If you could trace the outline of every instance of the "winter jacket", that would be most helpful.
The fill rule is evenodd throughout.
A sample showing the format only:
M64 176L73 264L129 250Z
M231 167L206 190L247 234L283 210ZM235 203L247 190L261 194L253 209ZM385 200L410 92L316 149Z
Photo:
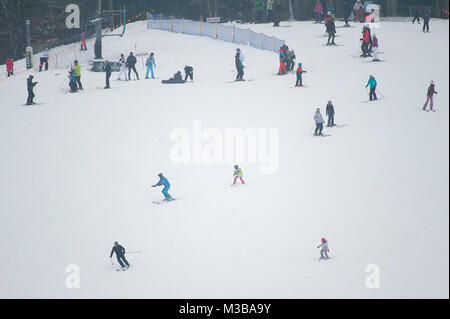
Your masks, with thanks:
M305 70L304 72L301 66L299 66L296 71L297 76L299 76L303 73L305 73Z
M125 67L126 63L126 61L124 57L121 57L119 60L119 62L121 66L121 67Z
M75 72L76 71L72 70L69 75L70 83L75 83L76 81L76 77Z
M82 32L80 35L80 37L81 41L85 41L87 39L87 35L86 32Z
M316 113L314 116L314 120L316 124L324 123L326 121L324 121L322 116L321 113Z
M193 72L193 67L189 66L185 66L184 70L186 74L188 74Z
M323 13L323 9L322 4L321 2L317 3L316 3L314 11L316 13Z
M28 78L27 81L27 87L28 91L31 91L32 92L34 87L37 83L38 82L33 82L32 78Z
M430 16L428 13L424 15L423 19L425 23L428 23L430 20Z
M128 55L127 62L128 67L132 67L136 65L137 61L136 57L134 55L130 55L129 57Z
M376 36L375 35L372 39L372 47L376 48L374 47L378 48L378 40Z
M7 71L12 71L14 67L14 64L12 59L7 59L6 62Z
M255 10L258 11L264 11L265 9L265 5L263 0L256 0L255 5Z
M266 3L267 10L273 10L273 8L274 0L267 0L267 5Z
M149 56L146 61L146 66L151 65L155 66L156 68L155 59L156 58Z
M435 91L435 87L434 85L430 85L427 92L427 96L432 96L436 93L438 92Z
M167 178L163 176L164 177L160 177L160 181L154 186L159 186L170 187L170 184Z
M335 24L333 19L331 19L326 26L326 29L327 33L331 34L335 34L336 33L336 29Z
M48 50L44 50L43 55L42 53L42 57L48 59L49 57L49 51Z
M117 255L115 256L120 257L125 255L125 248L123 246L119 245L113 247L110 254L110 258L112 257L115 252L116 254Z
M366 43L371 43L372 39L371 41L370 29L369 28L365 28L365 30L363 32L363 41Z
M329 248L328 243L329 242L325 241L317 248L321 248L323 251L328 252L329 252Z
M234 175L234 176L241 177L243 177L243 172L241 168L237 168L236 170L235 168Z
M363 9L363 6L361 2L361 1L358 0L355 4L353 8L355 12L357 12L361 10L362 7Z
M335 113L333 104L327 104L326 109L326 114L327 116L334 115Z
M377 86L377 82L375 78L370 78L366 86L366 87L369 86L371 87L369 88L375 88Z
M76 64L74 67L75 72L75 76L80 77L81 75L81 68L80 64Z
M235 64L237 69L242 69L244 68L243 64L241 60L240 53L236 53L235 58Z
M174 77L174 80L183 80L182 77L182 75L180 71L179 71L174 75L173 79Z

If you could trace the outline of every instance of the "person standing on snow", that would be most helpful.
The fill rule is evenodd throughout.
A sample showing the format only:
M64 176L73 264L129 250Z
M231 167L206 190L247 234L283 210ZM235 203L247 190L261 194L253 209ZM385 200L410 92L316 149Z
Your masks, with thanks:
M377 82L373 75L370 75L370 77L366 86L367 87L365 88L370 87L369 99L370 101L375 100L377 100L376 90L377 86Z
M256 21L257 22L262 22L262 19L265 8L265 4L263 0L256 0L255 3Z
M362 11L364 7L361 2L361 0L357 0L355 3L354 8L353 6L355 21L356 21L363 22Z
M347 27L349 27L349 21L351 14L352 11L351 6L349 0L345 0L343 4L344 18L346 28Z
M283 47L281 47L279 53L279 57L280 63L278 75L282 75L286 74L286 54L285 50L287 50Z
M317 108L316 112L314 116L314 120L316 125L315 133L314 136L323 136L322 132L323 130L323 125L325 121L324 120L320 111L320 108Z
M380 61L380 59L378 57L378 45L379 45L377 36L374 33L372 40L372 45L373 61Z
M7 73L7 77L9 77L13 75L14 75L14 62L13 62L14 60L10 58L6 59L6 65Z
M149 79L149 73L151 72L152 79L155 79L154 72L154 67L156 68L155 58L154 57L154 53L151 53L149 57L147 59L146 63L147 71L145 79Z
M333 16L331 16L331 18L327 24L326 27L326 31L328 34L328 40L327 45L336 45L335 40L336 28Z
M74 69L72 67L69 72L69 82L70 92L73 93L77 92L77 86L76 73Z
M297 78L295 87L303 87L302 78L302 74L307 72L302 69L302 63L299 63L297 68L296 73Z
M283 8L281 4L280 0L277 0L274 7L274 27L278 27L280 26L281 16Z
M50 49L46 48L43 53L41 59L40 57L40 61L39 72L41 72L44 64L45 64L45 71L47 71L48 70L49 50Z
M187 80L189 77L192 83L193 81L193 67L189 66L185 66L184 70L185 74L185 78L184 81L188 81Z
M87 36L86 32L82 32L80 35L81 47L81 51L87 51L87 46L86 44Z
M321 244L316 248L321 248L320 254L321 254L320 260L321 259L329 259L328 253L330 252L328 244L328 240L327 242L326 238L321 238Z
M77 60L75 60L74 63L74 68L76 81L78 85L78 89L83 90L82 84L81 81L81 67Z
M105 63L106 80L106 84L105 89L110 89L110 78L112 73L112 69L111 65L108 60Z
M320 0L317 0L314 10L315 18L316 19L315 23L321 23L322 21L323 8L322 4Z
M33 82L33 75L30 75L27 80L27 88L28 96L26 105L31 105L36 104L33 100L35 96L34 91L33 93L34 86L35 86L39 83L37 82Z
M128 57L126 62L129 70L128 73L128 80L131 80L131 71L133 70L136 76L137 80L139 80L139 76L135 66L136 66L137 60L135 56L134 57L133 52L130 52L130 54Z
M234 181L232 185L232 186L236 186L237 181L239 178L241 182L244 186L245 182L243 179L243 172L241 168L240 169L238 165L235 165L234 168L234 172L233 177L234 175Z
M424 33L427 32L429 33L429 22L431 18L429 13L427 12L425 12L425 15L423 17L424 22L423 27L423 31Z
M362 57L371 57L370 50L370 45L372 44L372 40L371 33L370 29L368 25L367 25L363 27L363 38L361 39L362 43L362 48L361 46L362 52L361 58Z
M434 104L433 100L434 94L438 94L439 93L435 91L435 85L433 81L431 81L431 83L428 89L427 94L427 98L423 108L424 112L425 111L427 107L429 102L430 102L430 110L433 111Z
M235 61L235 65L237 70L237 74L236 81L244 81L243 77L244 75L244 69L243 60L244 58L242 53L240 49L239 48L236 50Z
M267 14L267 21L272 21L273 17L273 10L274 0L267 0L266 6Z
M164 174L160 173L158 176L160 179L160 181L156 184L151 187L164 186L162 192L165 198L163 201L168 201L172 200L172 198L168 191L169 190L171 186L167 178L162 175Z
M326 114L328 117L328 122L327 127L331 127L335 126L334 120L335 112L334 107L331 100L329 100L327 105L326 108Z
M128 80L126 70L126 60L123 54L121 54L121 56L119 60L120 66L120 71L119 75L117 79L119 81L121 81L122 73L124 76L126 81Z
M122 246L116 241L111 251L110 256L111 260L114 253L116 254L117 260L122 269L124 268L128 268L131 266L130 265L126 259L125 256L125 248Z
M418 8L415 8L414 13L414 15L412 23L413 25L417 19L418 24L420 24L420 14Z

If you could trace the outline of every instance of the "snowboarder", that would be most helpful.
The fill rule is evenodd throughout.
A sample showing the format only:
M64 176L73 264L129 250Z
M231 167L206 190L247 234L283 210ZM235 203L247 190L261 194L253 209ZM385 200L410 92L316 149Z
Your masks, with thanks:
M345 27L349 27L349 20L351 15L352 9L349 0L345 0L343 4L344 18L345 23Z
M370 101L375 100L377 100L376 90L377 86L377 82L374 76L372 75L370 75L370 77L366 86L367 87L365 88L370 87L369 98Z
M330 252L328 245L328 240L327 242L326 238L321 238L321 244L316 248L321 248L320 254L321 254L320 260L321 259L329 259L328 253Z
M121 54L121 56L119 60L120 66L120 71L119 75L117 79L119 81L121 81L122 73L124 76L126 81L128 80L126 70L126 60L123 54Z
M41 73L44 63L45 65L45 71L47 71L48 70L49 50L50 49L46 48L43 53L40 59L39 73L40 71Z
M184 70L185 74L185 79L184 79L186 82L189 77L192 83L193 81L193 67L189 66L185 66Z
M14 60L10 58L9 58L7 59L6 60L7 76L8 77L12 76L13 74L14 76Z
M303 87L302 76L303 73L305 73L307 72L302 69L302 63L299 63L296 71L296 75L297 77L295 87Z
M87 36L86 32L82 32L80 35L81 47L81 51L87 51L87 46L86 44Z
M380 59L378 57L378 48L379 44L378 39L376 35L377 34L374 34L372 40L372 45L373 61L380 61Z
M427 12L426 11L423 17L424 22L423 25L423 31L424 33L427 32L429 33L429 24L430 18L431 18L429 13Z
M75 60L74 63L74 68L76 81L78 85L78 89L83 90L82 84L81 81L81 67L77 60Z
M235 65L237 70L237 74L236 81L244 81L243 77L244 75L244 67L243 62L244 58L242 53L240 49L239 48L236 50L235 61Z
M70 92L73 93L77 92L77 86L76 73L74 69L72 67L69 72L68 78L69 76L69 82Z
M315 18L315 23L322 23L322 20L323 8L322 4L320 0L317 0L314 10Z
M335 126L334 121L335 112L334 107L331 100L329 101L328 102L326 108L326 115L328 116L328 120L327 127L331 127Z
M431 81L431 83L428 89L427 94L427 98L423 108L424 112L425 111L427 107L429 102L430 102L430 110L434 111L433 110L434 103L433 100L434 94L438 94L439 93L435 91L435 85L433 81Z
M163 80L162 83L165 84L182 84L187 83L185 82L187 81L183 80L181 71L178 71L173 77L168 80Z
M418 8L415 8L414 13L414 15L412 23L413 25L417 19L418 24L420 24L420 14Z
M139 76L135 66L136 66L137 60L132 51L130 54L128 57L126 62L129 70L128 73L128 80L131 80L131 71L133 70L134 74L135 73L137 80L139 80Z
M105 63L106 80L106 84L105 89L110 89L110 78L112 73L112 69L111 65L107 59Z
M164 174L160 173L158 176L160 179L160 181L156 184L151 187L164 186L162 192L165 198L163 201L168 201L172 200L172 198L168 191L169 190L171 186L167 178L162 175Z
M125 254L126 252L124 247L122 246L116 241L111 251L110 256L111 260L114 253L116 254L117 260L122 269L127 269L131 266L130 265L127 260L126 261Z
M320 111L320 108L317 108L316 112L314 116L314 120L316 125L315 133L314 136L323 136L323 133L322 135L324 120Z
M235 165L234 168L234 172L233 177L234 175L234 181L232 185L232 186L236 186L237 181L239 178L241 182L244 186L245 182L243 179L243 172L241 168L240 169L238 165Z
M371 33L370 29L368 25L365 25L363 28L363 38L359 40L361 40L362 41L362 45L361 50L362 48L362 53L361 57L371 57L370 50L371 52L370 45L372 44L372 40Z
M336 45L335 40L336 28L333 16L331 16L331 18L327 24L326 25L326 30L328 34L328 40L327 45Z
M31 105L36 104L33 100L35 96L34 92L33 91L34 86L35 86L39 83L37 82L33 82L33 75L30 75L27 80L27 86L28 96L26 105Z
M149 74L151 71L151 75L152 79L155 79L154 72L154 67L156 68L155 58L154 57L154 53L151 53L149 57L147 59L146 63L147 71L145 79L149 79Z

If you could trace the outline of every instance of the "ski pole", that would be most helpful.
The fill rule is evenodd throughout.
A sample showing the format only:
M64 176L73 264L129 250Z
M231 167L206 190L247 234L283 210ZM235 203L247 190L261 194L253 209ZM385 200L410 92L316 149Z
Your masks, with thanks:
M386 99L384 95L377 89L376 88L376 92L380 94L383 99Z
M110 258L111 262L111 265L114 266L114 264L112 258Z
M139 251L133 251L129 252L126 252L126 254L133 254L142 253Z

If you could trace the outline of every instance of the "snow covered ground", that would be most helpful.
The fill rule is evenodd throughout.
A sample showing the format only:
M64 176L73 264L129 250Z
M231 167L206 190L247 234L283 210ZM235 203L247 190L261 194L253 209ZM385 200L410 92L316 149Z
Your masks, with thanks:
M206 38L148 30L142 22L129 25L125 38L105 38L104 57L116 61L120 53L154 51L159 79L112 83L112 90L96 89L104 86L104 74L87 71L92 51L76 56L84 68L82 78L85 90L77 94L64 94L59 87L66 76L64 69L35 74L38 106L26 107L26 75L0 83L0 198L2 262L0 268L0 298L444 298L449 298L449 76L448 21L431 21L431 34L423 34L419 26L406 22L383 22L376 31L385 63L364 63L355 57L362 28L338 28L338 47L325 47L324 26L300 21L289 27L275 29L268 25L250 26L256 30L285 39L307 71L305 88L294 88L295 74L277 78L278 55L244 46L246 77L256 81L226 84L234 78L234 54L236 45ZM272 174L260 175L260 164L241 163L248 185L231 189L233 163L178 164L170 156L174 146L171 136L180 127L192 132L195 121L200 121L204 129L249 128L278 128L278 147L271 152L278 169ZM315 108L321 107L324 114L327 101L332 100L336 109L336 122L348 126L324 130L331 137L317 138L310 135ZM133 268L117 274L108 257L115 239L131 251L141 251L127 256ZM172 183L171 194L182 200L158 206L151 203L162 198L160 189L150 188L162 171ZM159 83L187 65L194 66L195 83L165 86ZM369 104L365 88L369 74L374 74L385 99ZM436 113L421 111L431 79L436 82ZM80 289L66 288L66 265L79 265ZM332 260L316 262L319 253L317 247L322 236L329 238ZM376 275L365 270L379 270L379 288L368 289L366 280ZM138 69L144 78L141 64Z

